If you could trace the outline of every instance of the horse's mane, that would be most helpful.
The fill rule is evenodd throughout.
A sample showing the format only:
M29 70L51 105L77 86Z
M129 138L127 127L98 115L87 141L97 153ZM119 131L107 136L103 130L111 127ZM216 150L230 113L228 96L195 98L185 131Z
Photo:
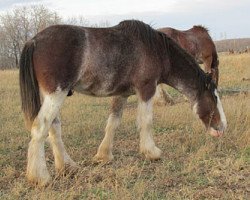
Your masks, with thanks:
M149 47L152 48L154 48L158 46L159 45L164 45L163 43L159 43L162 41L159 41L159 33L149 25L144 23L144 22L137 20L124 20L117 25L116 28L120 29L124 34L132 35L132 36L137 38L140 40Z
M200 25L195 25L194 24L193 29L196 29L204 31L209 32L209 29L207 27Z
M189 67L192 67L194 70L199 79L199 87L198 85L199 94L202 94L206 89L211 90L212 94L216 86L211 80L210 76L207 75L199 66L196 62L194 58L190 55L183 49L173 40L170 37L163 33L154 29L149 25L144 23L144 22L136 20L126 20L121 22L116 26L116 28L121 30L122 32L126 34L130 34L142 41L142 42L150 48L152 48L158 52L161 50L160 54L165 55L167 52L170 56L171 54L171 52L178 51L181 56L184 60L185 59L187 63L191 63ZM195 26L203 29L207 31L206 27L200 26ZM171 55L170 57L170 61L171 59Z
M135 36L136 37L140 38L143 42L148 43L155 39L155 33L156 31L149 25L144 23L144 22L136 20L125 20L121 22L115 27L117 28L121 30L122 30L123 33L131 35L131 34Z

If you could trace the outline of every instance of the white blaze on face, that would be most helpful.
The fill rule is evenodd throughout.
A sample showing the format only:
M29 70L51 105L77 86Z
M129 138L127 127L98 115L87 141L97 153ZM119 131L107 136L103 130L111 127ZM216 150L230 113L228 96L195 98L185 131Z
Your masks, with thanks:
M216 88L214 92L214 93L217 98L217 108L219 112L221 121L223 124L224 129L226 129L227 125L227 122L224 112L221 101L220 100L217 90Z

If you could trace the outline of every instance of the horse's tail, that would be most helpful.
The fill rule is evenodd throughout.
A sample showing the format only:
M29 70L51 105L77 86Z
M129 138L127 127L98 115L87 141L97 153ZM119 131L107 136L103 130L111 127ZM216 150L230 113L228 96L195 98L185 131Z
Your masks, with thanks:
M21 102L22 106L22 110L24 114L25 118L25 124L28 129L30 129L32 124L40 109L41 105L38 83L35 75L33 63L33 54L35 46L34 41L32 40L28 42L27 42L24 47L21 54L20 61L19 81L20 85Z
M219 75L219 70L218 65L219 67L219 61L218 56L216 51L215 50L212 54L212 57L211 70L213 72L213 76L216 83L216 85L218 85Z

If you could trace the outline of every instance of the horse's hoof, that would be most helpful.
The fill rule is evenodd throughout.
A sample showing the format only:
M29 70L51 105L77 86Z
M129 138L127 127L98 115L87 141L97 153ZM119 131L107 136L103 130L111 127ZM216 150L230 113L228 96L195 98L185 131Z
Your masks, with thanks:
M141 150L140 152L144 154L146 158L146 159L151 160L159 160L161 157L162 152L159 148L155 146L153 149L141 149Z
M44 187L48 186L51 181L51 176L48 174L44 176L36 176L29 174L27 174L27 178L30 183L39 187Z
M115 157L111 154L113 153L106 155L101 155L97 153L93 158L93 161L96 163L107 163L111 162L114 158Z

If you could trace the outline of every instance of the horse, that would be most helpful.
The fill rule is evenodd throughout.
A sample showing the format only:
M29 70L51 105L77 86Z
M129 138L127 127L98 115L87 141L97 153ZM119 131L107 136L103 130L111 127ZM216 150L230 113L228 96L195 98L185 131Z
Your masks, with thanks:
M140 152L144 154L147 159L154 160L160 158L162 152L156 145L153 139L152 118L152 98L155 93L157 84L164 83L176 88L190 99L193 110L199 117L211 135L218 137L222 135L226 128L227 122L216 87L210 77L203 72L193 58L180 47L170 38L163 33L155 30L143 22L134 20L121 21L118 25L108 28L92 28L68 25L55 25L47 28L26 43L21 53L19 78L22 109L25 118L26 126L31 132L32 137L28 148L26 176L30 182L43 186L47 185L52 180L46 165L44 147L45 141L47 137L53 149L56 171L61 172L68 168L75 168L76 164L67 153L61 138L61 124L59 112L66 97L72 95L73 91L97 97L104 97L113 96L111 110L105 130L105 136L98 149L95 160L105 162L113 159L112 148L115 131L120 123L124 107L129 96L137 94L138 100L138 114L137 121L140 132Z
M199 25L197 26L198 25L194 26L190 29L183 31L168 27L158 29L158 31L160 31L166 34L170 37L176 42L191 55L192 55L199 64L204 64L205 68L205 72L213 74L212 75L213 79L218 86L219 75L219 71L218 67L219 63L218 57L215 45L211 37L210 37L208 29L202 26ZM171 96L164 90L162 85L159 85L157 89L157 95L159 99L159 97L163 97L164 101L171 104L174 102Z
M212 73L213 77L213 79L218 86L219 75L219 71L218 67L219 63L216 47L211 37L207 28L203 26L197 25L195 26L194 26L190 29L183 31L168 27L158 29L158 31L160 31L166 34L170 37L175 41L184 49L191 55L192 55L199 64L204 64L205 69L204 70L208 73Z

